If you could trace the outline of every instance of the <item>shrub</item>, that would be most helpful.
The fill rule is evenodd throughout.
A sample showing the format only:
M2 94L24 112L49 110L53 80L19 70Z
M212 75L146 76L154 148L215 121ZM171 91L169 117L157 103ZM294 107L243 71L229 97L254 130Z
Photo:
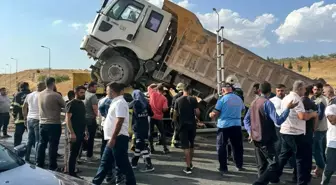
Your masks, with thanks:
M57 75L55 76L54 76L56 83L58 83L70 80L70 77L67 75ZM47 75L41 75L38 77L38 81L45 81L45 80L47 77Z
M292 62L289 62L288 69L293 69Z
M298 72L302 72L303 66L302 66L298 64L297 66L297 70Z
M332 53L328 55L330 58L336 58L336 53Z

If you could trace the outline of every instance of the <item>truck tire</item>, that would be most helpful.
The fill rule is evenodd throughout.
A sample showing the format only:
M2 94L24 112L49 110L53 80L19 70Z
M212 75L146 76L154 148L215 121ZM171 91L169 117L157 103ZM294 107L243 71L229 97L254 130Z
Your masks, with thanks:
M125 85L129 85L134 79L134 69L131 62L126 58L122 56L113 56L104 62L100 69L100 74L101 78L104 83L108 83L112 82L121 83Z
M217 104L208 104L202 111L202 117L201 117L207 127L207 128L211 128L215 125L209 123L207 123L212 121L210 117L209 116L210 112L212 112L216 105Z

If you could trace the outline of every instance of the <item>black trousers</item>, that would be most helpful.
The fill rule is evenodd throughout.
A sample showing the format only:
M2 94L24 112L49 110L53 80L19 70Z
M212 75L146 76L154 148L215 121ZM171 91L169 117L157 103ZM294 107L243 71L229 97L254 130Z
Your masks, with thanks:
M0 131L2 127L2 129L3 135L7 135L7 130L9 123L10 118L10 114L8 113L0 113Z
M70 141L70 154L68 160L68 169L69 175L75 175L76 164L78 155L84 138L84 132L78 132L80 133L76 133L76 141Z
M153 145L153 139L154 127L155 125L158 129L161 136L160 139L164 149L167 149L166 138L166 134L163 126L163 122L162 120L158 120L151 118L150 123L150 127L149 140L151 148Z
M258 169L258 179L252 184L255 185L266 185L270 182L277 183L279 180L277 175L278 171L278 164L276 158L275 160L276 151L274 145L274 143L265 144L257 142L254 142L255 148L255 155L257 163Z
M297 185L307 185L309 181L308 180L310 177L310 172L308 175L307 170L307 162L306 160L308 159L307 155L312 155L312 153L308 151L306 146L305 139L306 139L304 135L290 135L282 134L282 147L281 152L279 158L279 163L278 178L279 176L279 179L283 172L284 167L293 154L296 158L297 181Z
M57 169L57 155L58 147L62 131L61 124L40 124L40 139L38 147L37 160L37 166L41 168L44 168L45 156L45 151L49 142L49 153L48 151L49 157L49 170L53 170Z
M235 163L237 168L241 168L243 165L243 146L242 135L241 126L232 126L234 127L223 128L219 128L217 132L217 148L218 158L220 165L220 170L225 171L229 170L228 169L227 164L227 151L228 140L230 139L231 144L233 151L233 155Z
M14 141L14 147L20 145L22 143L22 139L24 132L26 128L24 124L25 123L16 123L15 126Z
M89 136L88 140L85 142L83 142L83 150L86 150L87 152L87 157L91 157L93 156L93 152L94 142L97 126L96 119L94 118L92 119L87 119L87 125Z

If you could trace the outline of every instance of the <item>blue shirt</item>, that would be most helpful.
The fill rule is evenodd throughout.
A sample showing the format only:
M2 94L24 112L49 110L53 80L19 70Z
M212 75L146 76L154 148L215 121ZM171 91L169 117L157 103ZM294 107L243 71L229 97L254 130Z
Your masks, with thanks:
M218 100L216 105L214 109L221 113L220 114L217 123L217 127L220 128L226 128L234 126L241 126L241 116L242 112L245 108L245 106L241 98L233 93L230 93L223 96Z
M102 103L98 105L100 106L98 108L100 113L102 117L106 117L108 112L108 110L112 101L112 99L110 98L104 97L106 98L102 99Z
M289 109L285 109L285 111L279 116L276 112L275 106L274 105L271 101L267 100L264 104L264 111L266 116L268 116L268 118L272 120L275 124L280 126L287 118L289 114L290 110ZM244 126L248 133L250 134L251 132L251 124L250 115L250 111L249 109L246 115L245 114L244 122Z

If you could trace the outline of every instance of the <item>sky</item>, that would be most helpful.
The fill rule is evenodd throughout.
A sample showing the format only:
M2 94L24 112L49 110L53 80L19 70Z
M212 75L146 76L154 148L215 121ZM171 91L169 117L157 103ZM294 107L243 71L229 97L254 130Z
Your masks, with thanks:
M206 0L172 0L176 3L190 10L196 14L205 28L214 31L217 26L217 15L211 9L216 8L220 16L220 24L225 27L225 38L250 50L264 58L269 57L281 58L288 57L310 56L316 54L324 54L335 53L336 43L336 0L315 1L311 0ZM94 62L88 58L85 52L79 49L80 44L89 27L101 5L102 0L0 0L0 21L1 25L0 34L0 74L5 70L9 71L7 64L11 65L11 71L15 71L15 61L9 58L18 58L18 70L48 68L48 50L40 47L43 45L51 48L51 68L58 69L88 69ZM160 7L163 0L148 0Z

